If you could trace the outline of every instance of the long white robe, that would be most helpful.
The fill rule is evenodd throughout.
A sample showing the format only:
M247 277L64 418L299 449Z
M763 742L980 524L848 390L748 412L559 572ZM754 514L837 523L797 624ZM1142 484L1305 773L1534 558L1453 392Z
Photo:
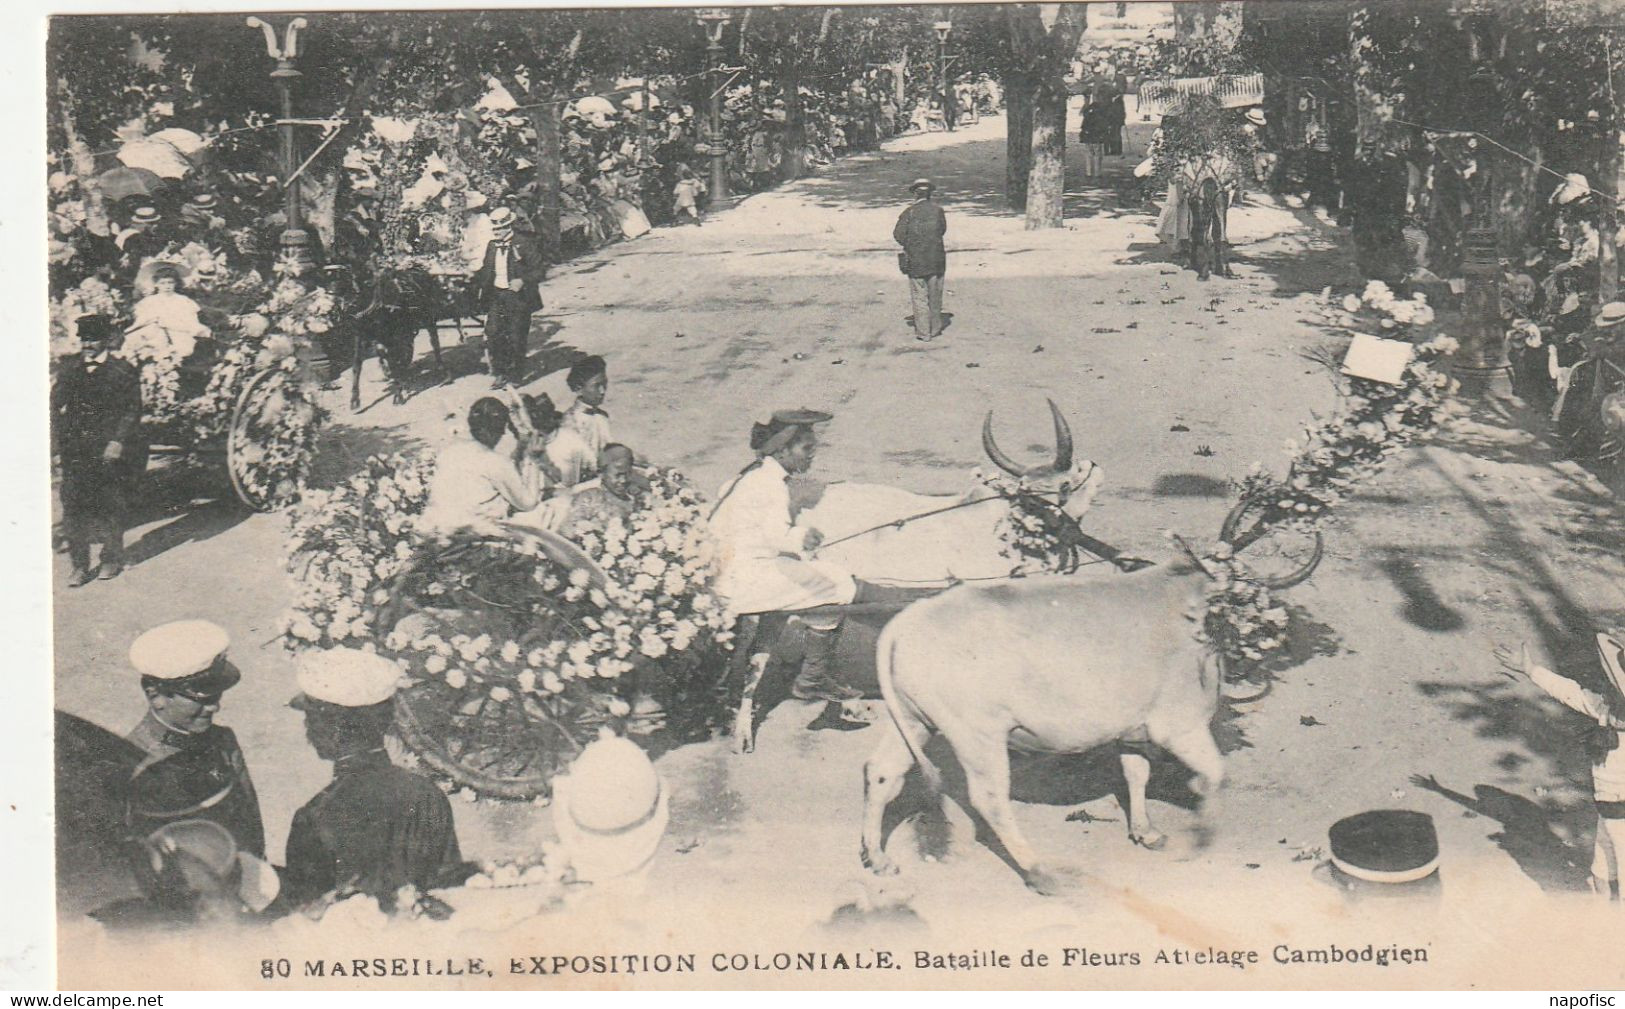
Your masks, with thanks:
M808 530L791 522L788 473L774 458L768 457L723 487L709 525L719 544L721 571L715 588L741 614L804 610L826 605L851 603L857 588L851 575L835 565L803 558Z

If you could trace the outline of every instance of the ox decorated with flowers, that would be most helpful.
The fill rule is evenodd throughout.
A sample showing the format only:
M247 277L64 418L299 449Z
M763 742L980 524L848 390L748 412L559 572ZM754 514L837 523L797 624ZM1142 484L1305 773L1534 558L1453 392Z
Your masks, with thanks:
M1011 576L1036 562L1038 567L1075 567L1079 560L1076 548L1062 558L1053 557L1050 547L1059 531L1082 517L1103 485L1104 474L1094 462L1076 457L1071 429L1058 407L1049 400L1056 450L1050 463L1021 466L1003 452L994 439L991 412L983 423L982 448L1000 473L977 473L972 488L959 495L922 495L882 485L834 484L799 517L801 524L821 530L826 540L818 555L863 579L880 583L926 585Z

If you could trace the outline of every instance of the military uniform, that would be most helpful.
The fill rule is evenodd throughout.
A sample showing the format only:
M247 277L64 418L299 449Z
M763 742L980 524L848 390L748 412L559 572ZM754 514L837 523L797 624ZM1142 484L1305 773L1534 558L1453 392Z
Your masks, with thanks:
M345 756L335 762L333 781L295 814L288 839L282 882L284 897L295 907L332 892L353 890L386 900L407 883L423 891L462 882L463 866L449 802L436 786L423 777L392 765L382 749Z
M147 754L131 774L131 789L126 820L132 831L142 837L165 825L183 820L202 819L214 822L229 831L238 849L263 859L265 851L264 829L257 796L243 753L231 729L216 724L201 734L182 733L167 728L150 711L125 738Z
M296 812L289 831L281 888L283 903L295 909L329 894L365 893L390 910L397 890L409 884L421 891L460 884L469 873L460 856L450 804L438 788L424 777L392 765L382 744L401 670L393 662L377 654L342 648L310 653L303 657L296 677L302 693L290 703L306 713L306 734L320 756L334 763L333 781Z

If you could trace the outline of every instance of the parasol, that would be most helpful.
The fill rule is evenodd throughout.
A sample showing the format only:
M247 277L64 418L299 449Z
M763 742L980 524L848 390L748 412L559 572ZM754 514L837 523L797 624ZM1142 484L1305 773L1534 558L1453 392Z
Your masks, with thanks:
M149 139L168 143L187 158L195 162L201 157L209 141L193 131L177 127L171 127L152 133Z
M574 102L570 108L578 115L584 118L598 120L615 116L617 112L614 105L604 98L599 96L586 96Z
M107 199L116 202L132 196L149 196L166 186L164 179L149 169L125 166L111 169L96 177L95 182Z
M633 93L621 101L621 105L628 110L636 112L643 110L643 92L639 91ZM661 108L663 104L657 95L649 94L649 109Z
M118 160L128 167L149 170L164 179L180 179L191 171L193 165L175 146L165 141L149 137L128 142L121 147L117 153Z

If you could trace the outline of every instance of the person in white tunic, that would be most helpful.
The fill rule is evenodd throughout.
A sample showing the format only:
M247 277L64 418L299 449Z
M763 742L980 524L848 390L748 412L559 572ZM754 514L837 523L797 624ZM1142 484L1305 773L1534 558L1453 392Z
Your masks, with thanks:
M599 471L598 460L604 446L615 443L610 431L608 414L602 405L607 395L608 383L606 362L601 356L591 355L573 365L567 375L567 385L576 395L575 401L564 413L558 432L549 443L548 455L566 486L574 486L593 478Z
M1596 645L1611 688L1605 687L1606 695L1582 688L1578 683L1533 662L1527 642L1522 646L1519 661L1513 661L1510 652L1498 647L1495 654L1512 678L1525 677L1556 700L1596 723L1587 738L1591 758L1594 800L1598 815L1592 870L1592 888L1605 899L1623 899L1621 865L1625 857L1625 746L1621 746L1621 732L1625 730L1625 631L1612 634L1598 633Z
M428 500L417 526L419 532L429 536L445 535L468 527L481 532L497 532L499 522L512 521L548 529L556 528L569 504L567 496L549 497L550 480L538 446L530 439L519 440L507 405L492 397L483 397L474 403L468 414L469 439L457 441L440 452L430 484ZM507 433L514 432L518 443L513 451L503 453L497 449ZM556 421L550 400L545 405Z
M807 630L803 666L791 690L801 700L850 700L862 695L837 680L831 668L835 636L840 624L839 613L817 612L818 608L853 602L858 589L855 579L840 567L808 558L824 539L818 530L796 525L791 516L788 475L807 471L815 456L818 441L813 425L830 420L831 415L813 410L776 412L768 424L754 424L749 441L758 458L721 489L709 523L719 545L721 568L716 588L738 614L795 611Z

